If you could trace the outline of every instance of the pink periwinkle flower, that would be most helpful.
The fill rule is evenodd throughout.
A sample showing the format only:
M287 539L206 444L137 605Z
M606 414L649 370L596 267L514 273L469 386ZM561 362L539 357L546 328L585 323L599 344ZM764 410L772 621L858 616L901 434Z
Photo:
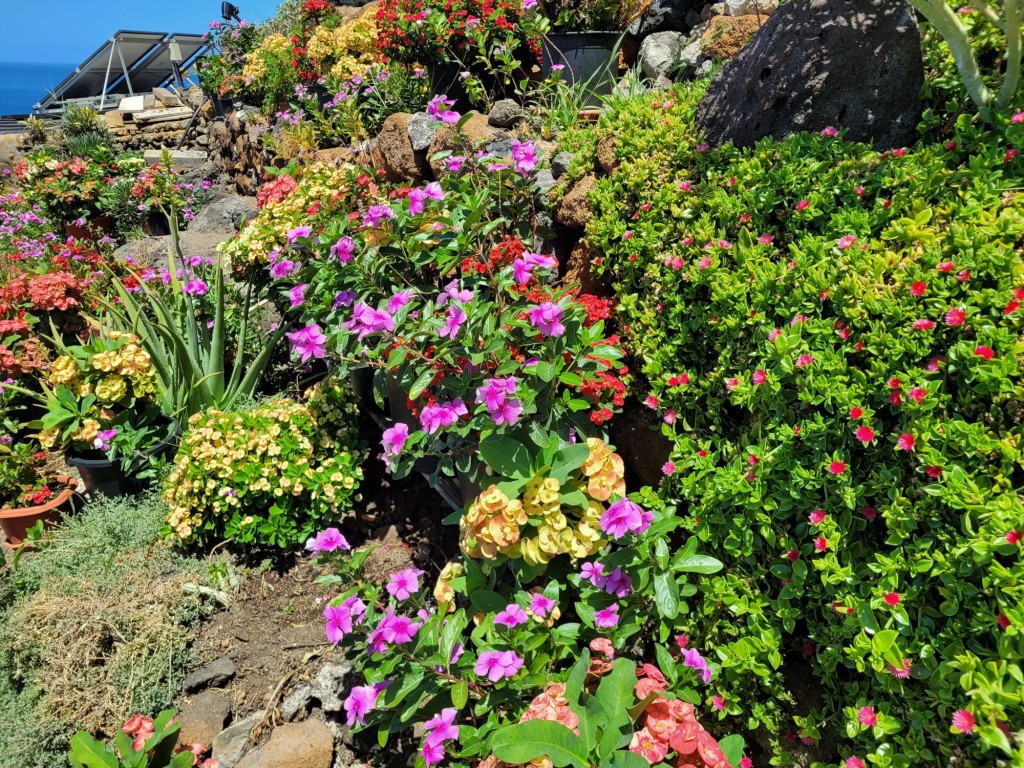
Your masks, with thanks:
M535 593L531 595L530 610L534 615L540 619L546 619L550 612L556 606L556 601L547 597L540 593Z
M545 335L559 337L565 333L565 327L561 322L563 315L563 309L557 304L550 302L545 302L529 309L527 314L530 322L535 328Z
M449 403L424 406L420 413L420 419L422 427L428 434L433 434L443 427L453 426L461 416L468 415L468 409L461 398L457 398Z
M711 671L705 658L694 648L688 648L683 651L683 661L684 665L692 668L699 672L704 683L710 683L712 676Z
M338 550L347 550L352 549L346 539L337 528L331 527L321 532L317 533L315 537L308 539L305 545L306 551L319 552L332 552Z
M654 518L653 513L644 510L638 505L627 498L623 498L613 503L602 516L600 520L600 526L605 533L615 539L619 539L628 533L639 534L648 529Z
M354 240L348 236L342 236L330 249L330 256L337 259L343 263L347 263L351 261L354 255L355 245Z
M396 599L400 601L407 599L420 590L419 577L424 572L414 568L409 568L390 574L388 582L386 586L386 591Z
M438 335L443 338L447 337L454 340L458 334L462 326L467 321L467 315L461 307L455 306L450 306L447 312L445 322L442 328L438 331Z
M510 628L513 628L527 622L528 617L524 610L517 604L511 603L503 610L498 613L495 618L494 623L500 625Z
M302 305L305 301L305 292L308 288L308 284L299 284L290 289L289 293L290 307L295 308Z
M475 674L481 677L485 677L495 683L502 679L514 676L523 666L524 660L511 651L483 651L478 657L474 670Z
M383 221L394 219L396 215L389 205L373 205L368 208L363 218L363 225L370 228L377 229L381 227Z
M614 604L604 609L597 610L594 615L594 623L597 628L613 628L618 625L620 618L618 614L618 605Z
M312 324L298 331L285 334L292 345L292 353L300 356L301 362L306 363L310 358L320 359L326 356L326 343L327 339L317 324Z
M308 238L312 231L312 227L307 225L296 227L287 231L286 236L288 244L293 244L298 240L302 238Z
M512 140L512 156L515 163L515 170L522 175L526 175L536 167L537 161L535 144L531 141L522 142L514 138Z
M354 687L344 702L344 708L346 712L348 725L353 726L357 722L361 725L365 725L365 716L375 708L381 687L372 685Z
M376 332L393 331L395 327L392 316L385 310L378 310L360 302L353 309L353 315L352 319L342 324L341 327L356 332L358 340L362 341L366 336Z

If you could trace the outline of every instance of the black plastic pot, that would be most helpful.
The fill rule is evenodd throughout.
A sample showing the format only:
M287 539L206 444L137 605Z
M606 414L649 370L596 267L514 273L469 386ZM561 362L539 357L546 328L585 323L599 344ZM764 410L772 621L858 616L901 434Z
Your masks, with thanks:
M170 225L166 215L160 210L150 210L143 225L144 230L149 236L156 237L170 235L171 231Z
M234 102L230 99L224 99L219 97L211 96L210 100L212 103L215 117L222 118L234 110Z
M433 62L426 67L431 86L431 94L436 95L443 95L456 102L451 108L460 113L465 113L474 107L465 88L465 78L461 75L467 69L460 64L444 62ZM499 78L488 74L472 73L480 80L485 91L491 99L501 98L506 95L506 90Z
M546 79L553 73L553 66L563 65L562 80L570 85L582 84L587 92L583 106L601 106L601 96L609 96L614 88L618 71L617 49L621 36L619 32L569 32L548 34L542 41L542 77Z
M92 456L83 456L67 455L68 465L78 470L88 494L93 497L97 494L112 497L136 495L149 487L150 481L134 475L125 475L122 471L119 463L111 463L98 451ZM181 434L180 425L175 421L171 434L148 451L148 455L154 457L164 456L176 450Z
M374 396L374 369L368 366L353 368L349 373L349 380L360 407L366 412L382 416L387 415L383 409L378 405Z

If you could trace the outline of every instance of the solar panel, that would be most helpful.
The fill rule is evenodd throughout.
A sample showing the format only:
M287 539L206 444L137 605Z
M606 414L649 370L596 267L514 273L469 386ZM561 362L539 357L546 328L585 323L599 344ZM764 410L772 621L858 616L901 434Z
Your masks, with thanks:
M59 108L64 101L98 99L102 110L110 96L134 93L146 93L173 80L176 65L183 73L191 66L206 47L204 36L195 34L144 32L119 30L35 106L36 112ZM179 45L183 62L177 65L171 62L170 46L174 41Z

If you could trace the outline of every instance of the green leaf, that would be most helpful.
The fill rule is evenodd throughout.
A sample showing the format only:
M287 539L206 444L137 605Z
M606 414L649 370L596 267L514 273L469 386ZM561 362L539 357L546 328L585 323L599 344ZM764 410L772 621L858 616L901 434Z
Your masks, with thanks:
M452 703L455 708L461 710L466 704L468 700L468 684L464 681L462 681L453 686L451 693Z
M648 762L640 755L627 750L617 750L600 763L600 768L649 768Z
M706 574L712 574L716 573L722 569L723 565L721 561L706 555L693 554L683 557L677 557L672 564L674 571L691 572Z
M575 665L571 669L566 681L566 687L565 696L571 707L575 707L578 703L579 699L590 663L590 652L588 648L584 647L581 652L580 656Z
M872 652L883 657L892 646L898 636L897 630L884 630L875 634L871 641L872 648Z
M719 740L719 747L725 755L730 766L739 766L742 758L745 745L743 737L737 734L734 734Z
M484 461L496 472L508 478L529 479L533 473L533 468L529 453L526 447L512 438L505 437L483 441L479 447L479 452Z
M441 655L446 663L451 657L454 647L461 637L468 623L468 619L464 611L458 611L448 619L442 631L440 642L440 649Z
M603 734L598 746L598 757L609 755L619 747L627 732L631 733L631 721L627 710L633 703L635 698L633 689L636 682L636 665L632 660L624 658L614 660L612 671L602 678L595 695L607 714L608 720L605 724Z
M73 736L70 743L70 755L72 763L76 768L118 768L118 761L114 755L107 751L104 745L94 739L86 732L80 731Z
M673 619L679 614L679 597L678 586L673 576L666 572L659 572L654 575L655 602L662 617L666 619Z
M503 762L514 764L526 764L543 755L547 755L556 768L572 765L576 768L588 768L588 755L582 747L580 740L569 728L557 722L541 720L535 720L508 726L495 732L491 740L491 750Z
M433 380L435 372L432 368L427 367L416 378L408 395L410 400L416 400L426 389Z

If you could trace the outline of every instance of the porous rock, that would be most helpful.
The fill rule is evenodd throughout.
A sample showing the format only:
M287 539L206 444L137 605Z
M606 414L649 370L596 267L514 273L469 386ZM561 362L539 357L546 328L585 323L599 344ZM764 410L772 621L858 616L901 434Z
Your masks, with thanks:
M737 55L748 42L766 18L751 15L733 17L727 16L719 16L711 19L700 39L702 55L702 60L728 60Z
M697 13L704 4L704 0L653 0L650 6L639 19L635 20L628 28L629 35L641 40L652 34L665 31L688 32L692 26L690 13Z
M176 718L181 727L178 736L179 745L201 744L209 747L216 736L222 732L231 710L231 702L227 695L218 691L206 690L186 699L179 709Z
M913 143L921 108L918 96L924 77L919 32L915 16L905 0L789 0L767 19L743 50L715 74L696 113L696 124L713 146L731 141L738 146L750 146L765 136L780 138L798 131L819 131L828 126L847 128L850 141L872 141L882 150Z
M264 718L264 713L260 711L252 714L246 718L233 724L213 738L211 754L220 764L221 768L235 768L249 747L249 739L251 731Z
M255 216L257 212L256 197L230 196L225 196L213 200L203 205L188 226L188 231L194 233L228 233L239 231L244 223ZM221 658L217 663L225 661Z
M740 17L750 15L760 16L764 17L769 15L778 8L778 0L725 0L725 16Z
M417 183L430 175L430 168L423 153L415 151L409 133L409 125L413 115L406 113L395 113L386 118L377 139L377 153L380 163L390 181L397 182L409 181Z
M648 78L656 79L660 76L669 76L678 65L681 43L684 39L683 33L667 31L653 34L647 37L641 45L638 57L638 63L643 74Z
M512 128L524 115L523 109L519 103L511 99L502 99L495 102L488 116L488 122L491 126L499 128Z
M425 152L429 147L434 138L435 130L435 125L430 116L424 112L419 112L412 115L409 121L408 128L409 136L414 152Z
M596 148L596 156L598 165L605 174L609 175L613 174L618 167L620 163L615 154L616 144L616 136L606 136L599 141Z
M297 723L287 723L277 727L266 744L248 754L237 764L237 768L332 768L334 753L334 738L330 729L325 723L312 719Z
M491 143L504 135L501 131L489 125L487 116L475 111L467 112L468 117L461 130L462 137L458 136L453 126L445 126L437 130L429 148L427 155L431 160L430 164L436 177L446 172L444 161L435 161L431 158L439 152L449 151L459 154L470 154L470 150L484 144Z
M555 216L556 221L563 226L573 229L581 229L587 224L592 216L593 212L589 197L590 193L596 189L597 185L596 178L592 175L588 175L575 184L563 197Z
M554 156L551 161L551 170L553 175L556 180L565 174L575 156L566 151L561 151Z

